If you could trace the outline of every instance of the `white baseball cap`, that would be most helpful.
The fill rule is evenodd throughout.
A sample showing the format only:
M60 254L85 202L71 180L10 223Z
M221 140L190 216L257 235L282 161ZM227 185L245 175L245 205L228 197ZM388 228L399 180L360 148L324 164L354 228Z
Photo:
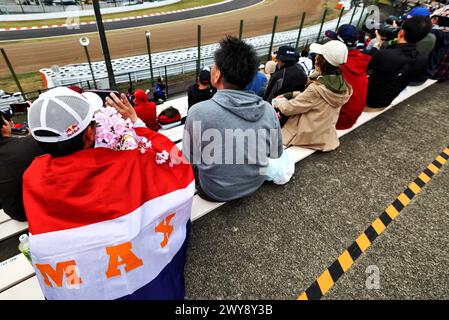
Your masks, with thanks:
M62 87L58 87L41 94L37 100L33 102L28 112L28 118L29 126L32 136L38 141L43 142L54 143L69 140L75 137L84 131L93 120L95 112L99 110L103 105L103 100L96 94L91 92L87 92L80 94L68 88Z
M333 40L328 42L323 45L316 43L311 44L310 48L310 52L322 55L326 60L328 62L332 65L336 67L346 63L348 58L348 48L344 43L337 40Z

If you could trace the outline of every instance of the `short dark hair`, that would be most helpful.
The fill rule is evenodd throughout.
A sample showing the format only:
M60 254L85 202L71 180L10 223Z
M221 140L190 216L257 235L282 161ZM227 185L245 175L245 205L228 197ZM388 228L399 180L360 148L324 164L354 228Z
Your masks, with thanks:
M234 37L228 36L220 41L220 47L215 53L215 64L222 74L225 83L239 90L243 90L253 79L258 70L259 63L256 52L252 46Z
M59 157L63 157L77 152L82 150L84 146L83 137L87 129L95 123L93 121L85 130L76 136L71 139L65 141L53 143L43 142L38 141L38 145L47 153L51 155L51 156L55 158ZM58 136L55 133L47 131L37 131L33 134L40 136Z
M308 57L310 52L309 48L306 47L302 49L300 55L302 57Z
M432 28L432 23L430 18L425 16L416 16L404 21L402 28L404 32L404 38L408 43L415 44L424 39L428 35Z

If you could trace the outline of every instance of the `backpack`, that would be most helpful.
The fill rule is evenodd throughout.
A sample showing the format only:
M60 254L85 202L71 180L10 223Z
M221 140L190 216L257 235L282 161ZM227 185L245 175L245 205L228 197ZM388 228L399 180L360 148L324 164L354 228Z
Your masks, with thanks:
M181 115L179 111L175 108L171 106L170 107L162 111L159 116L158 119L159 124L162 125L170 124L176 122L181 121Z

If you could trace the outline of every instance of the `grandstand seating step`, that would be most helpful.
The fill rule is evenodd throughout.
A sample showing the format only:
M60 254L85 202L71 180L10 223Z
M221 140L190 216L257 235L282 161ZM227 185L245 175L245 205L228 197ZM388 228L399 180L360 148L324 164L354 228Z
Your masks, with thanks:
M34 299L38 300L44 298L40 289L33 269L25 257L20 254L0 264L0 275L3 275L0 279L0 299ZM395 100L389 108L375 113L363 113L354 127L348 130L342 130L337 133L340 137L354 130L369 121L390 109L390 108L407 99L437 82L433 80L429 80L421 86L413 87L407 87ZM226 203L217 203L206 201L195 195L193 200L192 213L191 218L193 222L197 220L225 204ZM296 163L306 158L316 151L299 147L291 147L285 150L290 154ZM182 143L176 145L181 149ZM2 234L0 231L0 240ZM0 230L2 225L0 223Z

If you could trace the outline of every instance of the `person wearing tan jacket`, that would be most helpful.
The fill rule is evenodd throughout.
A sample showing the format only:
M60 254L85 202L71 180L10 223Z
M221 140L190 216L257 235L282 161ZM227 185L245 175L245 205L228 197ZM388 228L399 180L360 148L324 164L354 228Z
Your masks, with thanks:
M285 96L274 100L273 106L285 115L289 117L282 130L283 142L284 146L300 146L325 152L334 150L340 145L336 130L336 125L341 107L346 104L353 93L352 87L346 83L341 73L340 66L347 62L348 51L347 47L340 41L330 41L324 45L314 44L311 45L311 51L317 53L316 64L316 69L318 76L315 80L311 80L304 92L297 92L293 93L293 99L287 100Z

